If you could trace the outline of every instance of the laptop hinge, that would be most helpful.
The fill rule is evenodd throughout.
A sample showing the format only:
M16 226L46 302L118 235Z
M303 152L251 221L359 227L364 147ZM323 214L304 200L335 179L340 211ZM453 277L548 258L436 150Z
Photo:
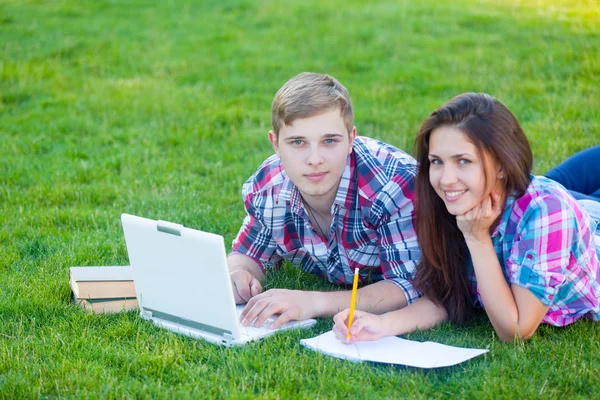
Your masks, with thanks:
M226 339L230 340L234 340L235 338L229 333L223 333L223 335Z
M184 227L183 226L183 225L173 223L161 220L157 220L157 229L158 231L178 236L181 236L181 232Z
M184 318L178 317L174 315L152 309L146 308L144 310L152 313L152 317L164 320L190 328L202 331L216 335L226 337L233 339L234 338L231 331L194 321Z

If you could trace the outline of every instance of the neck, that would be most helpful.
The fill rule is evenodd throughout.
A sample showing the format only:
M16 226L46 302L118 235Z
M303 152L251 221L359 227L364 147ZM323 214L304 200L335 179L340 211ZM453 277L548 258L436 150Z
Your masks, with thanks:
M308 205L312 210L322 216L331 216L331 209L334 202L337 190L331 194L327 194L322 196L317 196L317 197L304 194L301 194L304 203Z
M318 202L318 206L322 209L315 209L307 200L303 198L304 207L309 217L312 226L315 230L324 240L328 240L329 236L330 228L333 217L331 211L331 204L328 209L323 208L325 207L324 202Z

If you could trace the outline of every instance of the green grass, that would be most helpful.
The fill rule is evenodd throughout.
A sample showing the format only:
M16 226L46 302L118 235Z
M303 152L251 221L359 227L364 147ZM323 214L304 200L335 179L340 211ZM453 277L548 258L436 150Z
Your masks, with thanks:
M326 318L308 331L290 332L241 348L220 348L155 328L133 313L105 316L89 315L70 303L68 268L74 265L126 265L128 261L119 218L122 212L173 221L224 235L231 242L244 215L240 194L241 184L272 151L265 135L270 127L270 106L274 93L288 79L302 71L328 72L345 84L353 97L359 134L379 138L410 151L419 123L437 106L463 91L486 91L506 103L521 121L535 151L535 172L540 174L575 152L600 142L600 4L596 1L541 0L537 1L403 1L367 4L359 1L203 1L0 1L0 398L72 397L129 398L201 398L205 397L264 398L393 398L536 398L598 398L600 325L585 320L565 328L541 327L530 343L500 343L483 313L471 326L444 325L430 331L411 334L407 338L490 349L488 354L455 367L427 371L403 367L351 363L314 353L299 346L299 339L326 332L333 324ZM333 288L288 268L268 276L267 286Z

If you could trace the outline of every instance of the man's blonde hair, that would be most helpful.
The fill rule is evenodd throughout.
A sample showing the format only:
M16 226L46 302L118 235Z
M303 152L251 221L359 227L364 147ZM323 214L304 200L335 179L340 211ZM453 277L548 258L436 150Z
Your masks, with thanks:
M353 128L353 110L351 100L347 89L336 79L326 74L304 72L292 78L276 93L272 105L272 124L275 135L279 136L279 130L285 125L289 126L297 119L312 117L335 109L339 109L349 134Z

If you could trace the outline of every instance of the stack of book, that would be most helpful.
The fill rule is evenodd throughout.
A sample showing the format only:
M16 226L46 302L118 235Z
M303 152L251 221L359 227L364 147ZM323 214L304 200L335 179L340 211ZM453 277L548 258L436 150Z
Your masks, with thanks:
M98 313L108 313L133 310L138 307L133 279L133 272L130 266L115 266L111 267L70 267L70 284L73 294L74 301L83 308Z

